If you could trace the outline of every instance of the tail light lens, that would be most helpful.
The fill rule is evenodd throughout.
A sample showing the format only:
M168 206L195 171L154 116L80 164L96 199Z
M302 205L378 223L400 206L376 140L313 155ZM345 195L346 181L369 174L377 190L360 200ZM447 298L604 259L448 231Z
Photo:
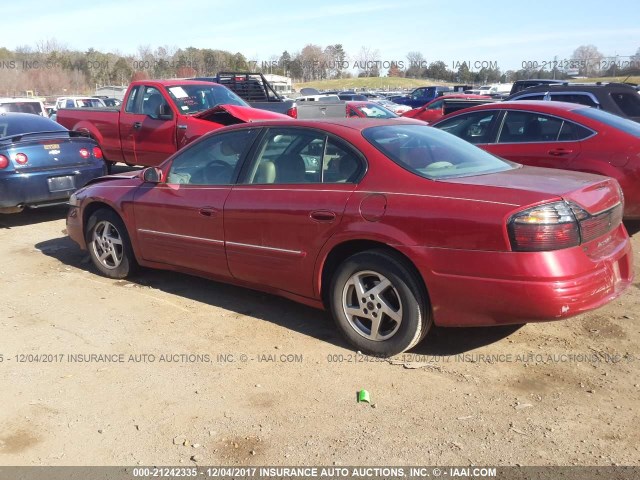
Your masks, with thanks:
M103 157L103 153L100 147L95 146L97 147L93 147L93 156L97 159L102 159Z
M512 250L517 251L548 251L572 247L580 244L580 231L578 222L573 211L567 203L561 201L534 207L515 214L509 221L508 226Z
M287 110L286 115L287 115L295 119L297 119L297 107L293 107Z
M28 158L26 154L22 153L17 153L14 159L15 159L16 162L21 165L25 165L28 161Z
M0 169L4 169L8 167L9 163L9 159L5 156L4 155L0 155Z
M81 148L79 151L80 155L83 159L88 159L90 155L90 154L89 150L85 148Z
M622 222L623 212L623 207L621 203L606 211L595 215L591 215L580 207L572 203L560 202L554 202L522 211L511 217L508 227L512 250L517 251L549 251L572 247L591 241L605 234L615 228Z

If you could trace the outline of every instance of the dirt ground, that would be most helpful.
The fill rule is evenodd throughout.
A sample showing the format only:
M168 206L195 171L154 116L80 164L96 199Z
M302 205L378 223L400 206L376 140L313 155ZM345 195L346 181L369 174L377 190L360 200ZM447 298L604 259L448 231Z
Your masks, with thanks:
M144 270L128 282L99 277L86 256L63 234L65 207L0 217L0 465L193 465L245 465L639 465L640 452L640 285L638 281L620 298L600 310L565 321L505 328L437 329L413 352L386 361L356 355L338 335L327 314L276 297L174 273ZM640 272L640 233L633 234L636 271ZM370 391L372 404L355 402L357 390Z

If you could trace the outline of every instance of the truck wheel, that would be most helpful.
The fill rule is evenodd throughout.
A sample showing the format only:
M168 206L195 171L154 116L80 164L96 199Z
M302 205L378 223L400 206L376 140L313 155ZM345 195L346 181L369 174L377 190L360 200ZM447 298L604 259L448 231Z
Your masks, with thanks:
M86 234L86 241L90 256L95 267L104 275L110 278L121 279L126 278L136 269L137 265L126 228L119 216L110 210L100 209L91 215L87 223Z
M382 250L371 250L356 254L346 259L338 268L332 280L330 290L330 305L334 319L338 327L347 340L362 352L378 355L391 356L413 348L424 336L432 324L431 312L418 279L402 257Z

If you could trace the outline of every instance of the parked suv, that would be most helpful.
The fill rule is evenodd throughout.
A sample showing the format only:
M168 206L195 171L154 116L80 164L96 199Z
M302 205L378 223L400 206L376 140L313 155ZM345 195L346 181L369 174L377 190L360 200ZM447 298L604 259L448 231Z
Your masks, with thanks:
M506 100L547 100L577 103L600 109L635 121L640 122L640 96L635 88L629 85L620 83L594 83L588 84L566 83L551 85L541 85L528 88L516 94L509 96Z

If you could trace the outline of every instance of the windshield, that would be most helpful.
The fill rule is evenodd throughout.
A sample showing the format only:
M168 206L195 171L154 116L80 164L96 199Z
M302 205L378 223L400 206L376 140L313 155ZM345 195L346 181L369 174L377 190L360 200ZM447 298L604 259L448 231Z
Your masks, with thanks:
M395 118L398 116L386 108L381 106L374 103L368 103L363 105L355 105L354 107L362 113L365 117L372 118Z
M599 121L633 136L640 138L640 124L634 121L594 108L581 108L572 110L574 113Z
M167 87L167 90L178 110L185 114L192 114L210 109L219 105L226 105L249 106L248 104L233 92L225 87L218 85L212 84L210 85L183 85Z
M502 160L461 139L432 127L417 125L402 125L400 126L380 126L368 128L363 131L364 137L386 156L404 168L422 177L435 180L492 173L499 172L516 168L517 164Z

